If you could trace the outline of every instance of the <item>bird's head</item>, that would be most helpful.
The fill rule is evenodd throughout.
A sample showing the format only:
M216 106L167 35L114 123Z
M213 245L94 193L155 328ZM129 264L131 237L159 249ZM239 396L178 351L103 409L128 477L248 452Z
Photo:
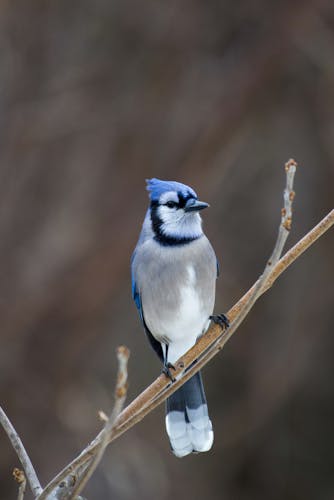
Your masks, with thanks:
M202 236L202 229L201 218L198 212L203 209L209 206L207 203L199 201L197 195L193 189L181 183L173 181L164 181L154 178L147 181L147 188L150 198L150 211L152 226L155 236L161 243L169 245L186 243L194 240Z

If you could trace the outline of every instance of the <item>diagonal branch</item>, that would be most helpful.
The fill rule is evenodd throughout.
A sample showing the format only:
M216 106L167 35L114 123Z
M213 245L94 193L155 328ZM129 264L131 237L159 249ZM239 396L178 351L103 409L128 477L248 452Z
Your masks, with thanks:
M212 324L204 336L197 342L195 346L177 361L175 373L176 382L172 383L163 373L129 405L121 413L114 424L108 436L108 443L114 440L133 426L142 419L197 372L203 366L224 347L253 306L256 300L271 287L278 277L304 252L322 235L334 224L334 209L324 219L307 234L279 260L285 242L291 226L291 206L294 196L292 185L296 163L291 159L286 165L287 185L284 194L284 206L277 241L273 252L262 275L251 288L227 313L230 323L228 330L224 330L216 324ZM103 429L90 444L82 451L80 455L61 471L47 486L40 496L38 500L46 500L55 487L71 473L89 462L101 445L101 441L105 439Z
M39 496L43 490L30 459L18 434L4 411L0 406L0 423L4 429L24 469L26 477L29 483L32 492L35 498Z

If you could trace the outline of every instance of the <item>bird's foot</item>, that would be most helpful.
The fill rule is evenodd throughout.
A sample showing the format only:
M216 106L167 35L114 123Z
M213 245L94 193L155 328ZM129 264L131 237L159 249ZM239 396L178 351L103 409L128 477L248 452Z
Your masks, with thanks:
M211 320L215 323L219 325L224 329L227 329L230 325L229 321L226 315L224 314L220 314L216 315L212 315L208 318Z
M171 369L175 371L176 369L174 365L172 363L168 362L164 364L164 367L162 371L173 383L174 381L175 383L176 379L173 375L172 376Z

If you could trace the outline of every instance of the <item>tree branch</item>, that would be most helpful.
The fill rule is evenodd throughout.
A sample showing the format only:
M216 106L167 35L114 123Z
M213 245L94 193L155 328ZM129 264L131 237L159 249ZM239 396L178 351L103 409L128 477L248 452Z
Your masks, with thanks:
M294 196L292 186L296 165L295 161L291 160L286 164L287 183L284 193L284 206L277 240L272 254L262 275L246 294L227 312L231 327L224 331L219 325L212 324L204 336L200 338L196 345L177 361L175 365L176 369L174 375L176 380L173 384L163 373L130 404L126 407L113 424L105 443L106 435L103 429L92 442L67 466L50 482L38 499L45 500L58 484L72 473L85 465L100 449L103 440L103 448L141 420L190 378L224 347L251 309L258 298L269 289L283 272L324 233L334 224L334 209L324 219L307 234L279 260L280 256L291 226L291 207Z
M24 469L26 477L29 483L32 492L35 498L36 498L42 493L43 489L39 481L33 466L29 457L20 438L12 424L4 411L2 407L0 407L0 422L10 440L13 447Z

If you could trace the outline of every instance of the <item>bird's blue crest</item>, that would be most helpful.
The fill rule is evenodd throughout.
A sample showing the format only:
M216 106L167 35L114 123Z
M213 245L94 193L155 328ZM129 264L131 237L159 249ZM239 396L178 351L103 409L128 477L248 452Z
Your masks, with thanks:
M197 195L193 189L186 185L175 181L166 181L160 180L156 178L146 179L147 187L147 191L149 192L150 200L153 201L158 201L161 195L166 192L171 191L175 191L180 194L184 197L188 197L189 195L197 199Z

